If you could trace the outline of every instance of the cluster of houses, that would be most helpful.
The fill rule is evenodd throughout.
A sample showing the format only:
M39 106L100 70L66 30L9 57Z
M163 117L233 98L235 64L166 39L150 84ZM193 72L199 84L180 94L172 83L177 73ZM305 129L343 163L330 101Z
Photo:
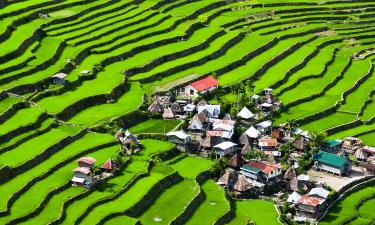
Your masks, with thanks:
M77 161L78 165L73 171L74 175L71 181L73 186L81 186L89 189L94 187L98 183L106 180L114 174L118 169L117 165L112 159L108 159L104 164L100 166L98 172L94 171L95 167L96 159L92 157L86 156L87 157L82 157Z
M125 130L121 128L117 133L116 131L115 138L117 139L121 146L121 151L123 155L130 155L134 153L136 153L140 151L142 147L142 145L137 136L133 134L128 130Z

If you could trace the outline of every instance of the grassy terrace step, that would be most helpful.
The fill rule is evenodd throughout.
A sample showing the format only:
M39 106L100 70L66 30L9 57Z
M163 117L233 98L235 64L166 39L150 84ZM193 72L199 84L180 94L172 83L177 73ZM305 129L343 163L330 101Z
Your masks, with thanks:
M347 219L353 216L354 216L355 211L352 211L355 209L355 205L363 198L367 196L375 194L375 187L366 187L347 196L336 204L329 210L327 214L319 224L324 225L328 224L335 225L341 224Z
M323 94L323 95L306 102L299 104L288 109L288 114L293 116L293 118L300 118L308 115L314 112L321 111L327 108L335 105L335 103L341 100L341 96L343 92L353 86L354 83L362 76L367 73L367 71L369 68L369 62L363 61L354 61L349 68L343 75L343 79L334 78L337 80L329 81L321 81L326 89L329 87L327 82L335 82L334 86L323 92L319 92ZM309 92L311 95L310 89L316 90L317 83L315 86L309 86L308 85L309 89L304 89L305 91L303 93ZM287 116L281 117L281 121L285 120ZM304 93L302 96L300 93L300 97L305 96ZM340 72L338 74L334 74L333 76L338 75ZM302 107L304 109L301 111ZM360 67L356 67L360 65Z
M76 128L60 126L54 129L49 132L24 143L16 148L10 151L1 154L0 162L7 165L11 167L15 167L33 158L37 155L43 152L43 151L57 142L69 136L72 136L76 134L80 131L80 128ZM31 152L30 149L34 149Z
M72 176L72 170L77 166L77 162L74 160L62 168L52 172L52 174L42 181L41 181L34 185L23 195L13 204L10 215L0 218L0 222L3 224L18 218L22 216L26 216L39 206L46 197L48 193L57 188L64 186L68 183ZM92 153L90 155L98 160L99 165L105 162L109 158L113 155L113 153L118 149L117 145L112 147L108 147ZM28 205L28 208L23 206Z
M126 9L132 1L112 1L114 2L106 7L95 10L92 10L84 15L74 20L65 22L66 23L58 24L52 24L47 27L42 28L47 32L47 33L69 27L73 27L78 24L82 24L88 21L91 21L98 18L107 18L101 16L107 15L111 15L112 12L117 11L122 11Z
M97 224L106 217L112 217L111 214L123 212L130 209L134 205L138 202L142 200L143 196L155 185L156 185L162 180L170 176L173 172L164 168L165 169L160 169L158 165L151 170L150 175L140 179L126 192L116 199L104 205L99 206L90 211L88 215L79 223L82 224Z
M340 112L337 112L318 120L312 121L312 122L302 126L302 128L311 131L317 131L326 130L326 129L340 125L344 123L348 123L357 120L357 116L356 114Z
M101 187L99 190L92 193L85 198L77 200L67 207L66 212L66 217L63 223L69 224L73 224L77 219L81 217L84 212L89 213L91 210L91 205L96 204L96 202L103 202L103 205L106 199L111 198L115 195L131 181L138 174L146 172L147 162L151 156L162 152L167 151L174 147L171 143L155 140L147 139L142 141L142 143L146 148L137 155L132 156L132 161L127 167L123 169L121 174L110 180L109 179L108 186ZM90 207L90 211L86 210Z
M278 214L273 204L264 200L239 200L235 202L236 211L235 212L235 217L227 224L229 225L246 224L247 219L254 221L258 225L280 225L279 221L277 220Z
M248 62L243 66L237 68L225 74L222 74L219 78L220 85L225 86L229 85L252 76L268 61L272 60L276 56L282 54L286 50L291 48L300 41L306 40L306 37L300 37L298 38L293 38L281 41L277 45L266 51L260 54ZM291 50L289 54L293 52ZM237 76L233 76L234 73Z
M9 119L0 125L0 136L12 131L22 126L26 126L27 125L31 122L35 122L42 113L42 111L38 108L31 106L33 107L18 110L15 115L14 115Z
M229 211L230 205L225 196L225 190L221 187L216 184L213 180L207 180L201 187L203 192L205 196L205 200L201 203L187 222L186 225L214 224L223 215Z
M67 200L75 196L78 196L88 191L81 187L70 187L53 196L44 207L43 211L36 216L31 219L18 223L21 224L28 224L32 225L41 224L47 224L55 218L58 214L60 208L59 207Z
M360 140L363 140L365 144L369 145L370 146L374 146L375 144L375 131L373 128L372 132L362 135L361 135L357 137L362 139Z
M197 175L209 169L213 163L212 161L205 159L197 157L187 157L180 160L175 163L170 165L173 169L177 171L182 177L189 179L195 179ZM192 168L191 165L195 165Z
M111 218L104 223L106 225L118 225L122 224L131 225L136 225L140 222L138 221L140 220L125 216L119 216Z
M157 15L155 12L149 11L144 12L140 14L138 13L143 11L140 9L136 9L125 14L122 16L112 18L114 19L107 20L101 23L91 25L85 28L84 24L76 26L78 28L82 27L83 28L77 31L74 31L74 26L72 33L62 34L63 35L56 34L60 39L67 40L69 44L74 44L89 38L95 37L95 39L100 37L101 33L109 32L113 32L113 29L118 27L117 26L121 27L125 28L131 25L135 24L131 22L142 21L150 19ZM68 33L71 29L67 29ZM116 26L111 26L115 24Z
M91 125L107 119L120 116L135 110L141 105L143 98L144 93L139 84L140 83L130 83L129 88L116 102L94 106L86 109L80 112L70 119L69 122L76 124Z
M149 119L134 126L128 129L133 133L166 133L172 130L180 124L182 122L179 120L171 120L153 119Z
M2 190L2 200L1 211L5 210L5 204L9 204L8 201L13 193L19 192L20 194L24 192L31 187L34 183L44 179L48 177L48 175L66 164L79 158L79 154L92 151L90 149L113 141L113 137L109 135L105 135L94 133L89 133L84 136L84 139L81 139L67 146L66 147L38 165L24 173L17 176L12 179L6 183L0 186L0 190Z
M139 219L142 224L170 224L171 221L180 214L193 198L199 194L200 188L198 184L192 180L185 180L170 187L163 192L156 200L149 209L143 212ZM161 219L161 221L157 221L157 219Z
M158 77L162 77L170 75L175 68L185 68L185 64L193 64L192 61L196 65L203 64L196 61L211 55L221 49L222 45L237 37L239 33L232 32L234 33L227 33L218 37L212 40L206 48L201 48L198 52L190 54L186 56L176 58L176 59L165 62L162 64L155 67L148 71L142 71L142 73L139 73L130 77L131 80L140 80L145 83L147 80L151 80ZM197 36L193 35L192 38L202 38L204 34L207 38L207 35L213 34L217 37L217 31L220 31L216 28L207 28L197 31ZM177 51L186 49L185 46L190 47L193 42L187 41L182 42L170 47L175 47ZM203 63L208 60L201 60Z

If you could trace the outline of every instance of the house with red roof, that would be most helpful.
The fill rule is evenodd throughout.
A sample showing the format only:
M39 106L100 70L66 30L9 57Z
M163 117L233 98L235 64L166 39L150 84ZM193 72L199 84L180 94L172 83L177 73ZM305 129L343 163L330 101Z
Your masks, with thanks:
M78 166L81 167L87 167L92 168L97 160L95 158L87 156L88 157L81 157L78 161Z
M196 81L182 88L181 87L180 94L187 96L193 97L197 97L200 93L205 93L209 91L211 91L217 88L219 84L219 83L213 76L209 76L202 79Z
M117 168L117 166L114 160L110 159L109 159L100 167L102 171L109 173L113 173Z
M276 179L281 177L282 171L281 165L264 161L251 161L243 165L240 169L242 174L246 177L255 180L260 181L264 181L268 182L270 180L275 178Z

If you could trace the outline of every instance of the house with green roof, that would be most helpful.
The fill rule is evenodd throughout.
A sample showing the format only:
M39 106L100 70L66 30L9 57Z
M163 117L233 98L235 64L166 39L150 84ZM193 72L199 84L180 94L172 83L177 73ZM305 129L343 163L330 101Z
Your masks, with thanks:
M314 154L313 155L314 163L314 167L318 169L319 170L321 170L335 174L340 175L348 174L351 170L352 165L350 160L344 157L331 153L323 151L319 151L318 153Z
M340 140L329 140L324 143L323 144L322 149L327 152L336 153L340 150L342 143L342 141Z

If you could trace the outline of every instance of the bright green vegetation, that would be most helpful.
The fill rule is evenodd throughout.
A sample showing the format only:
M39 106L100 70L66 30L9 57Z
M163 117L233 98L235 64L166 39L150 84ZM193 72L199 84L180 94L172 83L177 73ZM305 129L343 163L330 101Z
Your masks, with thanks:
M356 211L355 208L356 204L360 202L360 200L366 197L367 196L371 196L375 194L375 187L366 187L347 196L330 209L328 213L324 218L320 224L324 225L327 224L340 224L347 219L348 219L356 215ZM371 206L372 203L373 205L373 201L368 201L370 202L365 202L363 206L361 207L360 208L360 212L364 212L362 207L366 207ZM366 218L366 214L364 214L362 219L370 219L373 217L368 217ZM355 220L352 224L356 224Z
M140 220L142 224L168 224L177 216L181 213L189 202L198 194L200 190L199 185L191 180L186 180L174 185L165 191L154 203L151 207L140 216ZM161 222L156 220L161 219Z
M186 157L172 165L170 166L174 169L179 172L180 175L184 177L192 179L202 172L208 170L209 168L213 163L213 162L209 160L196 157Z
M221 187L217 185L214 181L208 180L203 184L201 188L206 197L204 202L200 205L186 224L188 225L211 224L218 220L220 216L229 211L229 203L225 197L225 190Z
M236 215L234 219L227 224L233 225L238 224L245 224L248 219L255 222L257 224L264 225L268 224L272 225L281 224L277 220L278 214L273 204L269 202L262 200L245 200L241 201L236 201Z
M142 122L130 128L129 130L134 133L166 133L172 130L178 126L181 122L180 120L170 120L154 119L150 119L143 122Z
M136 133L150 133L163 134L177 128L181 120L169 120L136 118L137 110L145 108L144 101L159 91L172 91L177 86L205 75L215 74L222 87L231 87L253 79L254 93L271 86L287 109L274 121L281 123L289 119L299 120L311 115L313 119L303 121L302 128L311 131L327 130L358 120L364 124L329 133L329 138L343 138L347 136L359 136L366 144L375 145L375 111L373 54L373 5L368 1L321 1L293 0L219 1L211 0L189 1L180 0L172 1L150 0L135 2L130 0L112 1L103 0L25 1L9 1L0 8L0 164L8 165L16 175L0 185L0 211L9 211L0 217L0 223L47 224L58 221L64 224L94 224L115 213L105 224L135 224L138 220L145 224L154 223L154 217L159 216L162 224L168 224L182 214L199 190L206 197L191 213L188 224L213 224L230 209L222 189L210 179L199 186L194 179L212 166L212 161L188 156L167 158L161 163L158 157L151 171L147 171L148 161L155 155L175 148L173 144L153 139L141 140L144 150L132 157L119 174L88 194L85 189L67 186L78 158L87 155L96 157L99 165L119 152L120 148L110 131L122 127ZM229 224L242 224L249 218L259 224L277 224L277 214L271 202L255 200L236 202L236 217ZM140 202L151 188L173 173L178 173L182 178L161 191L146 208L144 213L134 218L128 212L121 214ZM372 200L359 209L360 217L352 223L366 223L374 219L366 212L374 205ZM51 76L61 71L67 74L65 85L51 84ZM213 100L233 104L238 98L231 92L226 92ZM131 127L123 127L132 119L140 122ZM352 215L354 211L350 205L348 212L339 215L344 217ZM151 172L133 183L136 175ZM335 106L336 110L321 114L325 110ZM39 12L48 14L47 18L39 17ZM97 132L80 133L89 128ZM27 221L13 221L27 216ZM82 74L84 70L90 71L91 76ZM22 107L16 108L22 102L27 103ZM247 96L254 94L247 90Z

